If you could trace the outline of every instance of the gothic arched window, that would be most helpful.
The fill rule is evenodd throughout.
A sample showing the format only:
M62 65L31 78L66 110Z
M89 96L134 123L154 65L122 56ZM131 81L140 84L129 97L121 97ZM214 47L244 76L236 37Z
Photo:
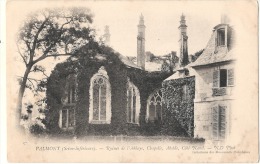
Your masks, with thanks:
M147 104L146 120L149 121L153 122L156 121L161 121L162 119L162 92L161 90L157 90L157 91L153 93L148 97Z
M110 124L111 120L111 88L108 75L104 67L103 66L99 69L98 73L94 74L90 81L90 99L89 118L89 123L96 124Z
M139 120L140 106L140 94L138 89L133 83L128 80L127 97L127 122L130 123L139 124Z

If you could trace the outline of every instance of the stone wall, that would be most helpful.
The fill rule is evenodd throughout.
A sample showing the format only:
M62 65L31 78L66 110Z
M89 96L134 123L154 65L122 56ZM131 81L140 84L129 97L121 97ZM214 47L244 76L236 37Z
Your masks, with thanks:
M213 94L214 89L213 88L213 74L214 70L221 69L231 69L235 67L234 63L218 63L218 65L214 65L201 67L196 68L196 70L192 69L191 74L196 76L195 88L196 88L195 92L194 109L194 137L204 138L210 140L213 138L212 133L213 129L212 128L212 107L219 105L226 106L226 132L227 136L230 132L231 126L231 117L230 113L232 112L231 106L234 99L233 91L234 93L234 88L232 85L231 87L217 88L218 89L225 89L226 94L222 94L217 96Z
M207 140L212 140L213 138L213 126L212 128L213 119L212 108L219 105L228 107L226 109L226 135L228 135L230 134L231 126L231 115L232 109L231 111L232 100L227 100L219 99L221 100L216 100L212 102L195 103L194 106L195 109L194 114L194 122L195 126L194 131L194 137L203 138Z

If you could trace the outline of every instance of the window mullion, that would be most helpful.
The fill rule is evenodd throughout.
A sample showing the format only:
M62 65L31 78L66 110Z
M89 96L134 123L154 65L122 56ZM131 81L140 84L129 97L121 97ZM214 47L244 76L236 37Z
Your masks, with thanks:
M72 110L74 111L74 115L73 126L77 125L76 124L76 119L75 116L76 118L75 114L76 116L75 112L75 108Z
M69 110L67 108L66 110L67 114L66 119L66 128L68 128L69 120L69 116L68 118L69 114Z
M226 87L230 86L228 84L228 68L226 71Z
M130 122L133 123L133 96L134 92L133 88L131 88L132 92L131 97L131 118Z
M154 98L155 102L154 106L155 108L155 121L157 118L157 103L156 98Z
M60 113L59 125L61 129L62 127L62 111L61 109L59 115Z
M126 103L127 107L127 122L129 122L129 90L127 88L127 105Z
M99 86L99 109L98 107L99 112L99 116L98 117L100 121L101 119L100 115L101 113L101 86Z

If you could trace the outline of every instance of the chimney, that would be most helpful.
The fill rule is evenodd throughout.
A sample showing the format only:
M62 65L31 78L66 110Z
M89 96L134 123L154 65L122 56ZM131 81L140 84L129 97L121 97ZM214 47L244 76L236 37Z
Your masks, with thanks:
M144 18L142 14L141 14L138 26L137 44L137 65L143 69L145 69L145 31Z
M221 17L221 24L229 24L230 23L230 19L229 18L226 14L222 14Z
M180 37L179 41L180 49L180 64L179 62L180 67L184 67L185 66L189 63L188 54L188 44L187 27L185 18L186 17L182 14L180 18L181 19L180 22L180 26L178 28L180 32Z

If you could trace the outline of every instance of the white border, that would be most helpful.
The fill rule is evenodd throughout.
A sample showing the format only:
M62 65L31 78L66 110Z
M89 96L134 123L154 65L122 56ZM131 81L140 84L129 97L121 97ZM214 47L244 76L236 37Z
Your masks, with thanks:
M1 137L0 135L1 143L0 141L1 148L0 153L0 163L7 163L7 122L6 117L7 119L6 108L6 0L1 0L0 3L0 41L1 39L0 48L0 73L1 77L0 78L0 103L1 109L0 107L1 112L0 117L0 131Z

